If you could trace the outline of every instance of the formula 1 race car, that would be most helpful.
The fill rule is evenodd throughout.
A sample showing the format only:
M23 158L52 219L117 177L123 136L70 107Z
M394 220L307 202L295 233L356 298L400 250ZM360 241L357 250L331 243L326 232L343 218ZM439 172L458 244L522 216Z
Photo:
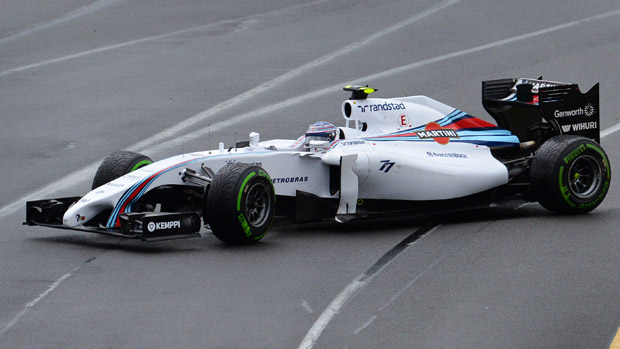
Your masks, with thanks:
M127 151L116 152L104 159L95 175L91 191L84 196L27 202L26 224L91 232L151 241L198 236L203 223L221 240L231 243L249 243L258 241L265 235L275 218L283 217L300 223L328 219L344 222L360 217L470 208L513 200L536 201L549 210L563 214L588 213L600 204L608 192L611 176L608 156L599 144L599 84L584 95L575 84L547 81L541 79L514 78L482 82L482 105L496 121L495 125L425 96L390 98L367 98L375 90L366 86L346 86L352 96L341 105L346 126L338 127L324 121L312 124L304 135L295 140L259 141L259 134L251 132L248 140L226 149L221 142L218 149L179 155L155 162L143 155Z

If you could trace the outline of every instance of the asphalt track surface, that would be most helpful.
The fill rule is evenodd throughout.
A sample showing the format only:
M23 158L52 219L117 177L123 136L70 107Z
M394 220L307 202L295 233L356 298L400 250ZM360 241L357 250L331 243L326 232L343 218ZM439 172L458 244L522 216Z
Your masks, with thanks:
M221 1L100 0L32 1L0 1L0 266L0 348L32 347L385 348L611 347L620 325L620 268L619 189L615 179L604 203L591 214L569 217L551 214L536 204L485 209L464 213L357 222L346 225L331 223L277 227L259 244L252 246L226 246L205 230L203 238L147 244L102 236L22 226L25 200L85 194L97 165L104 156L118 149L141 151L155 159L245 139L250 131L258 131L262 138L296 138L316 119L341 124L340 104L347 96L339 87L349 83L372 84L381 97L424 94L491 121L480 105L480 80L519 76L578 82L585 90L600 81L602 144L610 156L613 172L620 173L619 99L620 9L619 1L483 1L479 0L411 1L335 1L261 0L232 5Z

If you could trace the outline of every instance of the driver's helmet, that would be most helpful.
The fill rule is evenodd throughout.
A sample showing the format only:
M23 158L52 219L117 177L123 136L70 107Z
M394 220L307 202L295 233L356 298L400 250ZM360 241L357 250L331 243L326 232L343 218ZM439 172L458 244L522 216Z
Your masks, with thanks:
M311 141L326 141L330 142L336 139L337 131L337 127L332 124L328 122L323 121L319 121L310 125L305 135L305 139L304 146L309 147Z

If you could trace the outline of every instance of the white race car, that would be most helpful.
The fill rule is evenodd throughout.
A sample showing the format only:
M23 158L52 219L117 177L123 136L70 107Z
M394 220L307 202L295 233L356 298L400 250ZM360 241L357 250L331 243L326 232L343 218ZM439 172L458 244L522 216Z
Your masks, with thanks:
M260 141L257 133L251 132L248 140L227 149L221 142L218 149L179 155L155 162L143 155L127 151L115 152L103 161L94 177L92 191L83 196L27 202L26 224L85 231L139 239L149 241L200 236L199 232L204 223L219 239L231 243L249 243L261 240L275 219L282 216L299 223L332 218L341 223L359 217L388 214L405 214L430 210L463 209L511 200L537 201L551 211L567 214L588 213L601 203L609 189L611 175L608 157L599 144L599 109L598 84L583 95L577 85L536 79L514 78L482 82L483 105L499 125L492 124L425 96L390 98L367 98L375 89L361 86L348 86L343 89L353 94L342 105L344 128L323 121L312 124L305 134L297 139Z

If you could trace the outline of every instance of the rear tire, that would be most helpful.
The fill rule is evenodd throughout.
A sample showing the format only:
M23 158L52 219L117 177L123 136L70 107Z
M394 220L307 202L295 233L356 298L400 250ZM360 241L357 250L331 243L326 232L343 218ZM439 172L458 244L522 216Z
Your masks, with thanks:
M136 170L153 162L150 158L142 154L129 151L122 150L120 151L116 151L105 158L100 165L94 177L92 185L92 190L107 183L126 174Z
M608 191L611 177L611 171L607 155L600 145L586 137L568 135L554 136L544 143L534 154L530 169L530 177L534 192L540 204L551 211L564 214L578 214L590 212L602 202Z
M254 243L262 239L271 226L275 212L275 191L269 175L261 167L244 163L232 163L219 170L212 181L207 194L206 209L203 213L204 218L217 238L227 243L240 244Z

